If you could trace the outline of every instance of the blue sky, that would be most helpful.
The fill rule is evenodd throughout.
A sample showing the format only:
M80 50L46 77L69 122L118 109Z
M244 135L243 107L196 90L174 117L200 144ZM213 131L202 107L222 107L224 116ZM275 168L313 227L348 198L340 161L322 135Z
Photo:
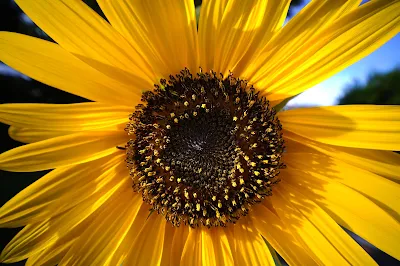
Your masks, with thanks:
M321 83L308 90L295 98L288 103L289 106L306 105L314 106L319 105L324 106L336 104L338 100L348 87L357 80L362 83L366 82L370 74L377 72L386 72L391 70L396 67L400 67L400 34L397 34L395 37L368 56Z

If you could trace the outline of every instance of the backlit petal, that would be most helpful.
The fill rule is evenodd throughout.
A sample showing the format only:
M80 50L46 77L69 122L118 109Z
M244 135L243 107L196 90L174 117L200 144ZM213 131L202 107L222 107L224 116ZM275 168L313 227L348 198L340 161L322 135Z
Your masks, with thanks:
M171 74L175 74L186 67L193 71L197 72L199 65L198 66L197 36L195 10L193 1L189 0L172 0L168 1L158 0L149 1L145 0L123 0L119 1L105 0L99 0L99 4L109 21L143 56L147 60L151 63L159 78L166 78Z
M315 202L323 209L339 224L357 234L378 248L398 259L400 258L400 254L398 249L400 236L400 226L398 222L380 207L368 198L349 187L333 180L329 181L323 178L314 175L314 176L295 170L288 169L282 172L280 177L301 192L305 197Z

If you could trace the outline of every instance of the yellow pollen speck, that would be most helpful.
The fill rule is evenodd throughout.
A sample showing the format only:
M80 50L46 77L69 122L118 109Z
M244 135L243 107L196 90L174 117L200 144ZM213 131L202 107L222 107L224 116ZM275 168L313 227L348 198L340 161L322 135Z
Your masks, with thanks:
M175 113L170 113L171 118L175 117Z
M185 189L184 194L185 198L188 199L189 199L189 194Z
M219 200L218 203L218 208L222 208L222 204Z
M169 165L168 167L167 165L165 168L166 171L169 171L170 169Z
M244 183L245 183L243 178L240 178L239 181L242 186Z
M224 196L225 200L228 200L230 198L228 197L230 196L226 195Z
M212 196L212 200L215 201L216 200L216 196Z
M200 204L198 202L196 205L196 210L199 211L200 211Z
M168 129L171 129L171 126L170 125L166 125L167 130Z
M238 184L234 181L232 181L232 187L236 187L237 185Z
M197 198L197 193L193 193L193 197L196 198Z
M249 157L249 156L246 155L244 158L247 162L250 158Z
M250 164L253 168L254 166L255 168L256 164L255 162L251 162Z
M237 121L238 119L235 115L233 118L233 121Z
M240 173L244 173L244 170L245 169L241 168L239 169Z
M197 116L197 112L193 112L193 116Z
M258 171L254 171L254 174L257 176L261 175L260 174L260 172Z
M262 180L258 179L255 181L259 184L262 184Z
M206 108L206 104L203 103L201 106L202 108Z
M179 120L177 119L179 118L175 118L174 121L176 123L178 123Z
M194 93L192 96L192 100L194 101L196 99L196 95Z
M232 202L233 207L234 206L236 206L236 201L234 199Z

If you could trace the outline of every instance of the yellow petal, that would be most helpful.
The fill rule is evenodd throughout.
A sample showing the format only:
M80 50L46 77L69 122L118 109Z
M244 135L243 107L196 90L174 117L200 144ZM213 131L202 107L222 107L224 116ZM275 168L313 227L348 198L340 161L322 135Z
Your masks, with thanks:
M0 261L5 262L13 262L21 260L39 252L44 249L56 243L56 241L79 226L80 230L87 226L91 219L85 220L89 217L107 202L112 202L124 191L131 189L129 179L122 179L117 183L107 192L96 193L82 203L68 211L47 220L24 227L3 250L0 256Z
M384 150L400 150L400 106L371 105L344 105L342 106L321 107L309 108L303 108L281 112L278 115L284 129L313 140L328 144L347 147L362 148Z
M151 83L156 81L147 62L129 44L129 43L102 18L82 1L76 0L69 1L65 0L45 0L40 2L31 0L17 0L16 2L21 8L33 21L37 25L62 47L68 51L115 67L123 70L129 73L134 73L146 79Z
M186 242L188 238L189 231L189 227L187 226L180 226L176 231L173 237L172 242L172 247L170 259L170 265L180 265L183 250Z
M246 1L211 1L203 1L200 14L199 33L200 65L207 71L213 69L218 72L227 74L230 69L236 74L240 76L243 67L247 65L255 51L266 44L274 32L278 30L282 25L285 18L290 1L258 1L254 0Z
M242 61L243 66L250 61L256 49L267 41L272 35L283 23L289 3L289 1L237 0L227 2L219 27L213 31L208 32L207 28L199 29L207 32L198 34L203 38L206 36L210 39L215 38L215 42L207 45L215 45L214 70L218 73L222 73L226 76L230 70L235 72L235 66ZM208 39L200 40L200 43L204 43ZM200 51L207 56L207 51ZM210 27L214 27L213 23L210 23ZM234 73L239 76L242 73ZM213 19L212 17L207 19Z
M297 237L304 249L308 251L309 255L319 264L326 265L350 265L343 256L323 233L320 232L318 228L305 217L290 201L287 197L287 193L281 188L284 186L280 186L275 189L273 197L271 199L272 204L278 215L286 225L293 235Z
M305 173L311 176L326 180L326 182L339 182L354 189L365 195L382 207L391 212L393 216L400 220L400 207L398 203L400 199L400 185L387 179L362 169L355 167L336 159L326 156L318 154L305 154L298 153L296 154L289 154L285 157L285 161L288 166L292 168Z
M76 241L77 237L76 237L71 240L67 241L67 239L63 239L63 244L61 245L55 245L57 244L52 245L38 253L30 256L27 260L25 266L52 265L58 265L59 263L66 254L70 248L74 243Z
M120 134L101 132L83 132L81 133L76 133L41 141L34 143L21 146L0 154L0 168L7 171L26 172L36 171L50 169L62 166L72 165L90 161L103 157L118 151L117 146L125 143L124 136Z
M198 35L199 41L200 64L204 71L206 72L214 69L214 60L216 48L218 41L218 34L220 27L225 8L227 4L228 0L204 0L202 2L200 14Z
M61 167L54 170L44 176L20 192L0 208L0 225L3 227L18 227L30 223L42 221L69 209L75 206L95 193L101 191L106 192L123 178L127 178L129 175L124 158L124 154L120 154L116 155L112 155L93 161L83 164ZM116 172L121 175L116 175Z
M162 266L166 266L170 265L171 258L173 255L172 248L173 250L173 245L172 241L176 232L182 228L183 227L175 227L170 223L166 223L165 229L165 233L163 247L163 251L161 261L159 265Z
M212 236L210 231L206 228L197 228L193 229L189 229L189 233L184 247L180 263L180 265L187 265L200 266L204 265L209 266L216 266L215 254L213 244Z
M295 208L304 216L303 219L307 219L310 223L318 229L331 244L346 260L351 265L377 265L363 248L358 245L333 219L312 200L307 198L295 188L284 181L279 186L280 193L284 193L284 197L289 200L293 207Z
M195 12L193 0L172 0L167 3L161 0L147 1L148 0L126 1L127 0L120 1L100 0L98 2L104 13L110 22L143 56L147 60L151 63L159 77L167 78L171 74L175 74L186 67L193 71L198 71L198 59L197 36Z
M400 258L400 253L398 249L400 236L400 227L398 222L386 212L368 198L345 185L334 181L328 181L320 177L313 176L296 170L291 170L288 166L288 169L281 172L282 179L293 186L307 198L317 203L323 209L330 214L333 219L342 226L354 232L378 248L398 259Z
M336 19L357 6L362 1L358 0L350 0L348 1L312 1L297 14L279 31L275 34L272 39L257 55L256 59L252 64L247 67L245 76L249 78L251 82L259 81L261 75L271 72L271 68L280 64L298 49L302 47L307 40L316 35L332 23ZM264 88L260 86L260 90Z
M145 265L159 265L162 256L164 239L166 222L165 218L162 215L152 214L148 219L137 237L124 263L124 264L129 265L136 265L140 266Z
M40 141L69 134L72 132L63 131L51 130L44 130L36 128L35 129L29 128L19 128L12 126L10 126L8 132L9 136L13 139L20 142L25 143L31 143Z
M131 228L133 222L138 214L143 201L140 194L136 193L129 189L120 195L113 203L103 208L99 214L85 230L64 257L59 265L108 265L117 250L120 248L121 244Z
M225 265L227 266L234 265L233 252L232 247L231 247L229 242L227 230L224 228L216 228L212 229L211 234L213 240L213 244L215 257L215 261L216 265Z
M322 9L332 8L332 12L323 12L316 17L315 22L308 23L311 19L303 21L304 25L297 26L303 28L294 40L288 42L279 40L271 47L265 47L265 58L260 58L258 64L253 66L254 75L248 74L259 89L265 89L269 99L274 100L282 99L293 96L319 83L371 53L385 43L399 32L400 12L400 3L395 0L379 0L372 1L354 9L354 4L360 1L314 1L323 4ZM320 23L321 30L313 30ZM289 34L282 38L291 38ZM308 11L302 13L307 16ZM317 15L318 9L313 13ZM350 7L343 8L346 4ZM310 8L309 12L315 11ZM297 33L293 30L292 35ZM286 32L282 30L281 35ZM323 14L329 17L324 18Z
M235 265L275 265L273 258L267 246L259 233L256 228L253 224L251 219L247 218L242 218L238 223L234 225L233 230L233 236L235 244L235 251L233 255L234 257Z
M284 259L289 265L317 265L317 262L312 259L295 236L293 236L291 231L277 215L272 212L262 204L257 204L250 214L255 228Z
M133 221L128 233L126 235L113 255L107 262L108 265L122 265L131 250L132 247L141 230L145 224L147 220L149 213L150 206L144 203L143 202L138 213Z
M151 88L151 83L145 82L142 78L137 77L128 84L110 77L105 74L94 69L72 55L58 45L47 41L15 33L5 32L0 32L0 60L11 67L35 79L53 87L78 95L91 100L114 105L123 105L131 107L140 101L141 93L141 88Z
M0 122L18 127L39 128L42 130L69 131L108 130L106 131L119 130L123 130L124 126L129 120L129 115L133 112L133 108L106 105L94 102L88 103L62 104L4 104L0 105Z
M400 181L400 154L394 152L388 151L364 149L352 148L328 145L305 138L286 130L284 133L285 143L288 153L302 153L306 152L317 153L317 151L363 169L389 178L395 180ZM305 150L304 147L309 147L313 149Z

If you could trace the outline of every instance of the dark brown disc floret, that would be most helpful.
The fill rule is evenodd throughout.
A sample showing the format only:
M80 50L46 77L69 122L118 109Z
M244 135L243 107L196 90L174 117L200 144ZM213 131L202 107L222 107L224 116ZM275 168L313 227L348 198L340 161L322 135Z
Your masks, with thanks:
M281 158L284 147L280 123L265 97L260 97L252 86L248 86L247 82L238 78L234 78L232 74L225 78L213 72L193 75L186 69L175 76L170 76L169 80L161 80L161 86L156 85L155 91L144 93L142 99L144 103L137 106L135 112L131 115L127 130L132 137L127 146L127 159L133 181L133 188L142 194L144 201L152 205L152 208L176 226L184 224L194 227L201 226L224 226L228 223L233 223L248 213L250 207L271 194L272 185L278 181L277 175L282 167Z

